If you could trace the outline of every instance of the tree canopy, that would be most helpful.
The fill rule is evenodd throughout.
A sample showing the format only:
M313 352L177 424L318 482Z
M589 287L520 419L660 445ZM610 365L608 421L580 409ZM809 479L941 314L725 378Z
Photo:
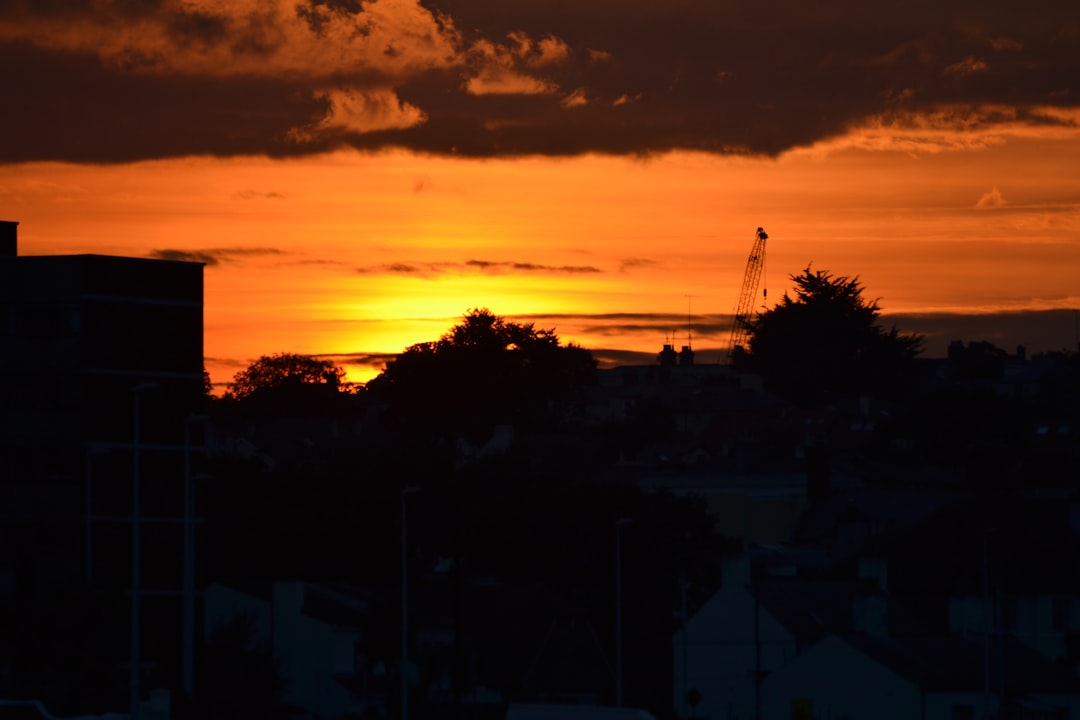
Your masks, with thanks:
M401 419L427 425L428 429L450 431L477 439L485 438L497 423L529 424L542 421L557 404L582 390L596 368L596 361L588 350L573 344L562 345L554 329L538 329L531 323L519 323L503 319L485 308L470 310L459 323L435 341L412 345L388 364L380 376L368 384L368 389L379 391Z
M244 399L261 390L273 389L292 386L321 384L338 388L343 382L346 372L331 361L307 355L283 352L271 355L263 355L244 370L237 373L228 387L224 397L234 399Z
M735 358L736 366L761 374L768 388L790 399L806 404L814 404L830 396L852 396L860 394L888 394L900 390L910 371L912 361L924 345L922 338L914 334L902 334L894 327L887 330L880 326L880 309L876 300L866 300L858 277L835 276L825 270L812 271L808 265L801 274L789 276L795 284L794 298L787 293L775 307L759 314L747 323L750 347Z

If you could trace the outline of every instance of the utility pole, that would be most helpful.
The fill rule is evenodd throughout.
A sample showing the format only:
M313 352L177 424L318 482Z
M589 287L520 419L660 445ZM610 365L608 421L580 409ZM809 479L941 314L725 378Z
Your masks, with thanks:
M681 627L682 653L682 716L683 720L688 718L689 687L688 678L688 628L687 605L687 591L688 583L685 579L680 582L680 597L682 628Z
M182 627L182 688L190 700L193 696L194 662L194 583L195 548L194 525L194 484L198 478L192 476L191 449L191 429L194 424L203 424L210 419L205 415L192 415L184 420L184 495L183 530L184 528Z
M93 579L93 525L94 521L93 510L93 472L94 458L109 454L108 448L92 447L86 451L86 494L85 507L86 511L85 544L85 574L88 581Z
M990 668L991 664L990 655L990 645L992 629L992 611L990 603L989 586L989 559L988 546L990 535L994 532L994 528L984 528L982 540L983 600L982 604L983 616L983 655L984 717L991 719L997 716L991 709Z
M616 666L615 707L622 707L622 627L621 564L621 535L622 527L631 523L632 519L623 517L615 522L615 599L616 603L615 614L615 654Z
M401 680L401 720L408 720L408 679L407 675L408 659L408 638L407 621L408 611L407 594L408 580L407 569L408 565L407 532L407 497L420 491L415 487L406 487L401 492L401 666L400 670Z

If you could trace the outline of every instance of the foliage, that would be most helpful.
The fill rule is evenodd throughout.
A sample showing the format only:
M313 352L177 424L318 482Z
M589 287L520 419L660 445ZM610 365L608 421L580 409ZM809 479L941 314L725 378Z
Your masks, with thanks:
M225 398L238 399L246 398L261 390L303 385L324 385L335 388L342 386L345 374L343 369L335 365L332 361L307 355L283 352L271 355L262 356L245 369L235 375L225 394Z
M533 323L516 323L497 316L487 309L473 309L455 326L436 341L413 345L387 365L383 373L368 385L368 389L379 392L401 420L441 433L450 432L477 440L487 439L495 425L501 423L529 426L550 418L560 401L569 399L582 390L596 369L596 362L589 351L573 344L562 345L553 329L537 329Z
M277 658L269 644L258 639L254 622L250 616L240 615L228 623L214 629L204 648L198 694L203 716L211 720L218 718L257 717L271 720L275 718L289 718L290 714L285 698L288 687Z
M737 366L761 374L768 388L790 399L806 404L816 404L830 396L854 396L862 393L887 394L901 389L911 368L911 362L922 348L923 340L919 335L901 335L895 327L887 330L879 326L880 310L877 301L865 300L859 277L835 276L825 271L812 271L808 266L802 274L790 276L795 285L795 297L785 294L779 304L748 321L749 347L747 352L736 357Z

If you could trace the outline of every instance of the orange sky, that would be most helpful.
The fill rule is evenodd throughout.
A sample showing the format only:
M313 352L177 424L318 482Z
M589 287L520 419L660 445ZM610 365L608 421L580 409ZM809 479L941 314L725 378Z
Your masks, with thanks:
M483 0L371 0L357 13L348 2L215 3L167 1L171 14L88 0L83 12L47 16L22 3L0 12L0 61L17 56L25 72L0 71L0 93L19 99L0 124L10 143L0 149L0 218L20 222L20 254L100 253L202 260L206 264L205 354L214 382L223 383L258 355L286 351L337 356L354 380L368 380L389 354L440 335L473 306L536 322L592 349L655 352L672 336L683 345L691 309L694 348L709 362L721 349L757 226L769 232L765 283L776 300L805 265L860 278L887 313L978 313L1080 308L1080 111L1075 106L1080 30L1074 6L1062 4L1060 21L972 14L908 19L875 36L862 32L873 19L865 7L767 22L746 2L725 13L679 3L642 5L644 13L672 13L643 22L685 23L681 40L627 41L630 12L611 23L582 9L572 18L536 6L511 19ZM1067 323L1056 338L1001 337L1051 351L1075 342ZM776 38L764 59L738 44L743 36ZM727 45L694 35L702 24L731 33ZM814 43L815 33L851 41L848 47Z

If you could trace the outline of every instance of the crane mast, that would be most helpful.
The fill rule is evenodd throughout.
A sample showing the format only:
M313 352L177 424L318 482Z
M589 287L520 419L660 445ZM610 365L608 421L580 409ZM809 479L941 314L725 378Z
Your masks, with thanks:
M743 282L737 304L734 311L727 356L728 362L732 361L736 348L742 349L745 344L748 334L746 324L750 319L753 311L756 293L764 269L765 259L765 242L768 236L760 226L756 231L754 243L746 265ZM767 288L762 292L767 294Z

